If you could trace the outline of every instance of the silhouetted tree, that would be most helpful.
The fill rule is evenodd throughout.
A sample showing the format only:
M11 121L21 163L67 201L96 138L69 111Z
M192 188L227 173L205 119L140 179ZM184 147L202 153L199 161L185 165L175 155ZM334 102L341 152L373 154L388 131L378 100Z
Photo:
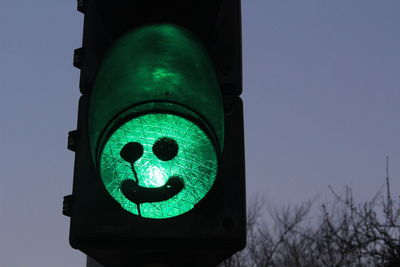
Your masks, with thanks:
M313 218L311 214L311 208L315 205L315 201L309 201L297 206L287 206L283 208L269 208L267 214L264 213L264 201L260 199L253 200L248 212L248 241L246 249L234 255L219 266L224 267L250 267L275 266L283 267L304 266L308 267L319 266L380 266L391 267L400 266L400 200L394 201L390 193L389 178L387 174L386 183L386 192L377 194L369 201L362 203L355 202L351 188L347 186L344 194L338 194L330 187L335 202L330 205L323 204Z

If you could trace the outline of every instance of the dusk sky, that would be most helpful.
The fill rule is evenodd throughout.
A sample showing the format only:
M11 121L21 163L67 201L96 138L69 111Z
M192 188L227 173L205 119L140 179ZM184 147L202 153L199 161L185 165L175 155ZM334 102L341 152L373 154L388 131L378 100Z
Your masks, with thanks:
M272 205L296 204L318 196L320 202L330 198L329 185L341 193L345 185L350 185L357 200L367 201L385 185L385 157L389 155L392 192L397 198L400 192L400 0L337 0L333 1L301 0L242 0L243 40L243 95L245 119L247 191L248 200L260 195ZM0 267L44 267L48 266L69 267L85 266L85 255L68 246L69 219L61 214L63 196L72 192L74 154L66 149L68 131L76 129L77 110L79 95L79 70L72 66L73 50L81 46L83 15L76 11L76 0L61 1L1 0L0 5L0 146L1 173L0 184Z

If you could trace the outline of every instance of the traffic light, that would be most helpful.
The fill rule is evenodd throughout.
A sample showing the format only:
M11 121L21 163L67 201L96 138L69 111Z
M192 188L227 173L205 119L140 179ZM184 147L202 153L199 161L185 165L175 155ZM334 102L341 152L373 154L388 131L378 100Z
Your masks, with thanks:
M191 266L210 266L218 263L245 246L245 189L242 103L239 96L242 90L241 61L240 0L198 1L112 1L88 0L78 2L78 9L85 13L83 47L75 51L74 65L81 69L80 87L82 94L79 105L77 130L69 134L69 148L75 151L73 194L64 199L64 214L71 216L70 241L72 246L107 266L126 266L150 264L159 264Z

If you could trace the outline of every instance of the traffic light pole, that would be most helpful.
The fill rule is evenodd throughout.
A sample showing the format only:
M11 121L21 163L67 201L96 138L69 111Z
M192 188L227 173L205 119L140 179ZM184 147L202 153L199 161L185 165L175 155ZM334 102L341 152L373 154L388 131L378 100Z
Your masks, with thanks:
M96 261L88 256L87 257L87 262L86 267L104 267L104 266L100 264Z
M93 259L88 256L87 257L87 263L86 267L104 267L106 266L102 265ZM171 264L173 265L163 264L144 264L140 266L136 265L135 267L176 267L179 265ZM185 267L188 265L185 265L181 267ZM207 266L202 266L205 267ZM208 266L211 267L213 266Z

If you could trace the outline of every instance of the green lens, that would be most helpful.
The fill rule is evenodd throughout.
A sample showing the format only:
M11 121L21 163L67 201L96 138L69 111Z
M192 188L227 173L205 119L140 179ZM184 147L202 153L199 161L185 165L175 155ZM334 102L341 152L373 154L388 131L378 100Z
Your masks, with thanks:
M214 144L204 130L192 121L181 116L168 113L150 113L137 116L127 121L111 133L110 137L106 141L100 155L99 161L101 178L106 188L113 198L126 210L142 217L159 219L177 216L189 211L209 192L216 178L218 165L217 155ZM122 183L127 180L134 186L129 189L133 199L127 197L121 188ZM155 197L152 202L152 194L158 190L164 197L159 199Z

